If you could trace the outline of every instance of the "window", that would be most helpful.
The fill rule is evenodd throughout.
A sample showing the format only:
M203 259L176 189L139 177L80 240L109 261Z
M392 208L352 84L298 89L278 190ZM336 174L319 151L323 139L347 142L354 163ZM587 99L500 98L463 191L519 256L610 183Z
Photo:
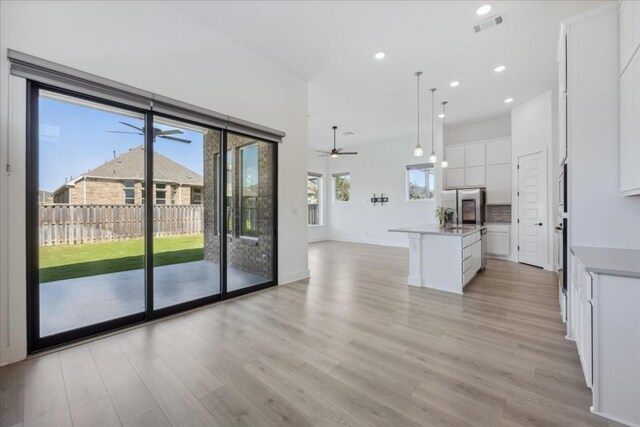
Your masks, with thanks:
M166 188L166 184L156 184L156 199L155 203L161 205L167 204L166 203L166 192L167 192Z
M407 200L425 200L434 198L435 184L433 170L433 164L430 163L426 164L411 165L407 166Z
M124 194L125 204L135 204L135 181L131 180L125 180L124 183Z
M258 209L257 202L259 186L258 155L259 154L258 145L254 145L246 146L240 149L241 171L240 218L240 223L241 227L240 234L244 237L258 237Z
M144 206L146 194L145 189L145 185L144 181L142 182L141 183L141 204L143 204Z
M191 204L199 205L202 204L202 188L193 188L192 186L191 193Z
M227 153L226 176L226 195L227 203L226 207L227 227L227 234L234 234L233 201L233 196L234 176L233 172L234 168L233 161L233 155L231 150L228 150Z
M334 201L342 202L346 202L350 200L350 173L340 173L333 175L334 179Z
M322 175L320 174L309 172L308 175L307 187L308 203L308 225L321 225L321 183Z

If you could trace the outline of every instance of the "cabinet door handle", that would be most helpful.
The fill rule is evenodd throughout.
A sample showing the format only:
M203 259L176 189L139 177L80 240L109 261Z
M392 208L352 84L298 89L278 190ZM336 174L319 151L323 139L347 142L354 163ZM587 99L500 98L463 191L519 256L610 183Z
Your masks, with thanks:
M533 225L536 225L541 226L544 224L541 222L539 223Z

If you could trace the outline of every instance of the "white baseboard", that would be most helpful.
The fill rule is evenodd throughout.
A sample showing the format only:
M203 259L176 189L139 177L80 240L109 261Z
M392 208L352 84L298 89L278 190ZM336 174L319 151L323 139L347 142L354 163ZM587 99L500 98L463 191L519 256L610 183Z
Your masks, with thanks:
M290 283L309 278L310 276L310 269L300 271L296 272L287 274L283 274L279 282L279 285L282 285Z
M5 347L0 350L0 366L3 366L7 365L24 360L27 356L27 349L26 342L22 345L14 345L10 347Z

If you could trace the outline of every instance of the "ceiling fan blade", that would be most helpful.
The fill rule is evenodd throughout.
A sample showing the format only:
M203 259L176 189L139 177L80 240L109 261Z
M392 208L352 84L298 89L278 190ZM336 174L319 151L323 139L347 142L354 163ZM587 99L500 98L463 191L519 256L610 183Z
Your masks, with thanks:
M130 131L132 132L126 131L116 131L108 130L105 132L112 133L130 134L143 135L145 135L144 134L140 132L136 132Z
M166 139L180 142L185 143L190 143L193 141L169 136L158 135L159 138L163 138Z
M162 131L158 132L158 136L170 135L183 134L183 131L182 131L178 129L172 129L170 130Z
M325 157L331 155L329 153L328 154L324 154L316 157Z
M339 153L343 151L345 149L341 148L337 148L336 151L337 152Z
M141 132L144 132L143 128L139 128L135 126L125 122L120 121L119 123L123 124L124 125L128 126L137 130Z
M331 154L331 152L329 151L317 150L313 150L318 153Z
M357 152L343 152L345 151L336 153L338 155L356 155L359 153Z

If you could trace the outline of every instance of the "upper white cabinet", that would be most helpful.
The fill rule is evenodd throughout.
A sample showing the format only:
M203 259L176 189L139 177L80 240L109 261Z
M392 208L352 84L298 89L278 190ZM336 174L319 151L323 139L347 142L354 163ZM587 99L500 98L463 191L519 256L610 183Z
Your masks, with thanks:
M464 166L468 167L485 166L485 144L472 144L464 146Z
M445 171L445 179L447 187L460 187L465 186L464 175L464 168L446 168Z
M510 142L508 139L491 142L486 143L486 165L506 164L511 162L511 155Z
M464 168L465 174L465 186L485 186L486 181L485 178L485 166L477 166L475 167L470 167Z
M640 195L640 48L640 2L634 1L622 1L620 8L619 21L620 55L620 190L625 195Z
M457 168L465 166L465 146L450 146L452 147L447 147L446 152L446 157L450 168Z
M501 165L489 165L486 169L486 204L511 204L511 164L503 164Z
M640 45L640 2L636 1L625 0L621 2L619 18L620 44L620 73L622 73L631 61L632 57Z
M446 147L446 155L449 165L444 174L445 188L487 186L487 203L498 204L511 204L511 147L509 138L501 138L499 139L459 144Z

